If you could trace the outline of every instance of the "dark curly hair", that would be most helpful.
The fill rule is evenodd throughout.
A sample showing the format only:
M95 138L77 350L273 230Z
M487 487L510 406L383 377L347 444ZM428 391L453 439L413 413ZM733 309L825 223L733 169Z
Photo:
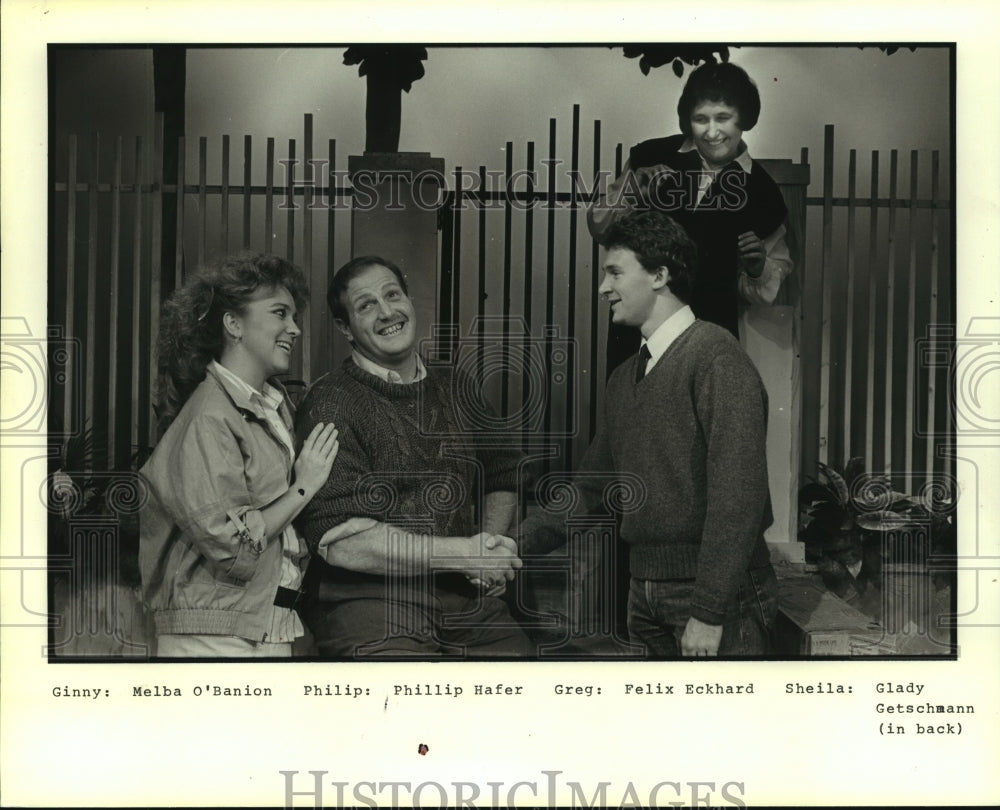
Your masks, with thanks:
M404 294L409 295L407 283L401 269L394 263L378 256L369 255L353 258L337 270L329 286L327 294L327 302L334 320L345 324L349 323L349 314L346 306L343 301L343 297L351 280L360 275L368 268L374 266L381 266L391 271L397 279Z
M750 131L757 123L761 107L761 99L756 85L743 68L731 63L707 63L694 70L687 81L677 106L678 121L681 130L687 137L691 135L690 119L695 107L704 102L720 102L735 108L739 114L739 126L744 131Z
M602 243L606 249L623 248L631 250L645 270L654 273L659 266L665 266L671 275L666 285L678 299L685 303L689 303L697 269L697 248L687 232L668 215L660 211L649 210L634 212L622 217L613 223L603 235Z
M157 370L158 376L156 413L161 436L205 376L207 366L212 359L219 359L225 346L223 316L226 311L241 313L258 290L285 288L300 311L307 305L309 297L308 283L301 270L283 258L272 255L248 252L230 256L201 268L170 296L163 306L157 343Z

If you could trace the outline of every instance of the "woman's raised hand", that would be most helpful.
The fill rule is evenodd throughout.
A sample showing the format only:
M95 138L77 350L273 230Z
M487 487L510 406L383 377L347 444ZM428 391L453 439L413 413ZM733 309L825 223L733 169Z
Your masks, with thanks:
M311 499L326 482L339 448L338 433L333 423L328 424L318 423L304 441L294 465L296 487L305 491L305 496Z
M759 277L764 270L766 255L766 248L760 238L751 230L738 235L738 260L742 269L753 278Z

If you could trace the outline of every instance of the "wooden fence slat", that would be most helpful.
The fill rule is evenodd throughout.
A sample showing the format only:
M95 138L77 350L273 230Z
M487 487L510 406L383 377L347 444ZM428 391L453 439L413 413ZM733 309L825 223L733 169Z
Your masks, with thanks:
M868 261L869 283L868 291L869 311L867 336L868 344L866 394L865 431L865 457L867 465L874 465L874 414L876 323L877 301L878 265L878 208L871 207L869 217L869 250ZM873 151L871 158L871 194L873 198L877 196L879 183L879 151Z
M450 337L456 328L457 321L454 314L452 293L454 281L453 264L453 253L455 213L454 206L454 192L446 191L443 195L442 207L439 214L441 267L440 272L440 283L438 293L438 304L441 321L447 328L446 334L435 346L435 355L450 354L454 347Z
M595 404L598 400L599 359L600 355L598 350L600 330L600 297L597 292L601 277L599 245L596 239L591 242L591 291L590 329L592 337L590 355L589 401ZM601 154L601 120L595 120L593 130L593 180L595 191L600 178ZM596 433L596 407L589 408L588 432L588 441L592 441Z
M906 360L904 428L905 464L904 468L909 474L914 472L913 464L917 437L914 430L914 422L916 403L914 393L915 354L916 286L917 258L917 229L916 210L912 203L916 201L918 194L918 150L911 150L910 177L909 244L909 264L908 269L906 330L907 328L906 353Z
M91 169L92 182L88 194L88 231L87 274L85 352L85 392L84 403L85 425L89 423L97 441L98 435L102 441L106 442L106 436L101 436L95 410L97 307L97 260L99 199L97 188L100 166L100 133L94 133L92 142Z
M174 284L175 289L181 287L184 281L184 232L186 165L186 140L183 135L177 138L177 172L178 184L176 194L176 218Z
M461 166L455 166L455 198L453 224L452 275L453 282L451 311L452 315L452 323L456 332L453 336L453 340L451 348L453 357L456 346L454 342L458 337L457 331L461 322L461 275L462 263L461 259L462 241L462 210L464 206L461 179L463 175Z
M939 229L940 225L937 208L931 207L931 239L928 331L926 357L932 358L936 357L938 328ZM927 436L926 455L926 469L928 477L932 477L938 472L936 453L937 440L936 423L936 403L939 374L935 361L928 364L927 416L925 428ZM931 157L931 202L937 202L939 194L939 152L934 150Z
M286 211L286 239L285 258L290 262L294 262L295 226L295 211L296 207L294 191L294 169L296 158L296 139L289 139L288 146L288 166L292 167L288 172L285 193L284 207Z
M506 419L509 413L510 381L509 367L512 302L511 298L512 242L512 218L513 214L511 200L512 193L510 186L513 169L513 142L507 141L505 145L504 193L504 237L502 303L503 313L502 340L502 350L503 366L501 378L501 417Z
M160 303L163 293L163 171L164 127L163 113L156 113L156 125L153 130L153 187L151 196L152 226L150 233L149 314L149 333L151 345L155 345L156 338L160 330ZM155 377L150 382L146 395L149 406L149 445L156 443L156 416L153 411Z
M244 137L243 178L243 205L241 246L248 251L251 247L251 223L252 201L251 189L252 181L252 136L247 133Z
M331 138L328 142L329 169L328 184L327 228L328 236L327 263L328 272L323 286L324 298L326 290L338 266L336 255L337 249L337 236L336 213L342 204L349 205L348 190L341 187L336 169L337 151L337 140ZM328 312L324 309L323 325L321 327L324 340L325 354L330 357L334 356L335 345L338 339L338 332L333 325Z
M846 264L847 286L846 291L844 359L844 380L842 405L843 411L843 419L842 434L845 448L842 454L845 460L854 456L854 445L852 439L852 409L854 386L852 385L854 369L853 361L856 260L855 261L856 239L855 216L857 157L856 150L851 149L849 153L848 178L850 204L847 214L847 250Z
M328 179L327 218L327 274L326 285L330 282L338 266L335 257L336 235L336 221L335 214L339 201L339 188L337 184L336 161L336 139L329 139L328 144L329 175ZM324 343L331 351L333 347L328 343ZM328 322L329 318L323 317L324 322Z
M109 362L108 435L108 460L119 469L121 459L118 459L116 438L119 430L117 405L118 389L118 366L120 361L118 339L119 313L122 307L120 295L121 186L122 164L122 139L120 135L115 140L111 204L111 233L109 262L110 280L109 333L108 358Z
M313 265L313 211L317 206L317 200L322 204L322 192L317 193L316 188L322 188L323 178L317 165L324 161L314 161L313 116L307 112L303 120L303 135L305 154L305 164L309 173L303 193L302 232L302 267L309 281L310 290L322 286L322 280L316 278L316 269ZM313 324L327 319L306 309L302 314L302 330L306 339L302 340L302 379L308 382L314 380L322 372L318 369L313 369L314 358L319 360L323 355L320 349L322 336L319 331L313 329Z
M264 252L273 253L273 210L275 142L273 137L268 137L266 143L266 170L265 189L265 243Z
M896 206L891 204L889 210L888 235L888 254L886 272L886 304L885 341L886 371L884 377L885 403L884 414L884 443L883 467L886 472L891 471L893 460L892 450L894 445L892 429L893 422L894 333L895 287L894 283L896 248ZM890 150L890 202L895 203L897 191L898 169L898 150Z
M75 134L70 134L68 140L68 177L66 239L66 271L65 336L67 340L73 340L77 337L75 333L76 279L76 232L77 210L76 181L78 163L77 138ZM81 359L75 350L67 363L63 390L63 433L68 437L76 426L74 416L75 388L77 384L73 370Z
M819 407L819 460L835 466L839 464L832 436L831 397L834 393L833 377L834 373L831 356L831 320L833 279L831 278L833 221L831 200L833 195L834 147L833 125L826 125L824 143L822 253L818 277L818 283L822 293L820 384Z
M555 207L547 204L546 263L545 318L544 327L547 333L555 323L554 308L555 246ZM557 120L550 117L549 128L547 175L547 187L550 201L556 192L555 168L557 164L556 145ZM552 379L552 355L553 349L551 336L545 338L545 379L547 385ZM544 422L545 435L551 434L552 422L552 410L551 406L547 407ZM551 465L546 461L546 473Z
M572 112L571 147L571 173L568 250L568 294L565 338L570 346L575 345L576 332L577 268L577 249L578 216L577 179L579 175L580 127L580 104L574 104ZM575 410L574 403L576 395L575 366L582 358L575 352L568 360L566 367L565 421L567 425ZM568 435L565 444L565 469L573 469L574 441L572 435ZM596 290L589 290L589 294L592 298ZM570 431L564 429L563 433L570 434Z
M487 211L487 204L484 196L480 196L477 235L477 287L476 310L479 319L477 329L477 375L478 383L481 387L484 379L485 339L485 311L487 296L487 263L486 259L487 243L486 215ZM480 195L484 194L487 183L486 167L482 165L479 168L479 189Z
M143 293L145 275L142 271L142 236L144 195L141 189L141 180L143 173L144 141L140 135L136 140L134 173L135 177L132 270L132 367L131 371L133 414L132 446L137 449L145 445L148 432L148 410L145 406L144 393L149 388L145 383L152 371L145 361L146 354L143 350L144 345L148 347L148 337L144 343L144 303L146 299Z
M306 113L304 117L304 166L303 171L308 173L304 179L303 198L303 251L302 268L312 289L316 285L313 276L313 228L312 215L316 184L321 182L313 158L313 115ZM299 341L302 347L301 351L296 355L297 363L301 368L298 378L309 381L315 378L312 367L312 359L315 354L313 342L319 337L313 334L310 325L312 321L308 307L300 314L303 336Z
M800 298L800 351L803 357L811 358L812 362L800 363L800 377L801 385L800 474L813 477L818 471L820 426L819 397L820 380L823 373L818 361L822 338L822 288L817 286L817 276L810 267L807 273L804 268L800 275L802 290ZM804 165L809 165L809 149L804 147L800 150L800 162ZM806 207L805 217L802 223L803 244L808 239Z
M228 134L222 134L221 168L220 233L220 247L222 255L228 254L229 250L229 189L230 167L230 139Z
M162 294L162 199L164 147L164 116L162 112L156 114L156 124L154 130L153 174L151 240L149 307L149 324L150 346L149 364L152 369L154 361L153 350L159 330L160 305ZM154 394L151 387L144 393L147 399L150 424L149 445L152 446L157 441L156 420L153 408L153 400Z
M525 327L531 339L525 340L523 349L522 374L522 396L526 401L533 390L532 386L531 371L533 361L532 350L537 343L534 339L537 334L533 327L532 320L534 225L534 205L529 204L525 213L524 240L524 275L522 312ZM535 145L533 141L528 141L526 147L526 169L527 185L526 192L529 200L533 199L535 190ZM530 434L530 421L534 414L526 414L522 434L522 445L526 444Z
M207 200L206 193L207 171L207 150L208 138L203 136L199 138L199 180L198 185L199 219L197 239L197 249L198 265L203 265L206 258L207 222Z

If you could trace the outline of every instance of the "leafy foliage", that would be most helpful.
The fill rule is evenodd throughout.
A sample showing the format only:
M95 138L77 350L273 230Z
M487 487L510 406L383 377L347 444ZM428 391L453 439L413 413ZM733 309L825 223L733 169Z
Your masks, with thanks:
M51 503L53 494L57 503L73 503L75 514L90 515L99 513L104 496L103 485L93 472L108 469L107 441L105 436L89 426L79 434L71 437L59 448L57 469L52 478Z
M623 51L626 58L639 59L639 66L644 76L649 74L651 70L670 64L675 75L679 78L684 76L685 66L696 67L703 63L729 62L730 47L723 45L688 45L680 44L648 43L623 46ZM887 55L892 55L900 49L900 45L880 45L876 46ZM913 53L916 49L916 45L905 46ZM857 46L860 50L868 46Z
M638 58L640 69L644 75L649 75L651 69L660 67L669 63L678 79L684 75L685 65L695 67L702 63L729 62L729 48L721 45L686 45L662 44L648 44L628 45L623 47L624 57L632 59Z
M415 45L354 45L346 49L343 58L343 65L359 65L359 76L369 76L409 92L413 83L426 75L421 61L428 59L426 47Z
M137 585L139 581L137 554L138 550L139 528L137 515L117 515L108 506L108 493L116 477L107 474L114 471L107 452L107 439L105 434L89 426L77 436L70 437L58 450L49 467L55 469L49 477L48 494L49 512L48 527L48 547L50 556L68 558L73 552L70 543L70 528L73 521L83 518L114 517L118 526L119 552L119 578L122 584ZM132 453L127 472L134 474L143 464L151 452L148 448L138 448ZM97 574L108 573L98 569Z
M891 55L897 52L900 46L896 45L889 46L885 45L876 46L887 55ZM907 47L909 51L914 52L916 51L916 46L912 45ZM858 46L860 50L866 46Z
M819 479L805 484L799 491L799 509L806 522L799 535L806 545L806 560L817 565L828 587L840 594L858 579L878 580L881 570L882 541L890 531L904 536L903 530L926 526L930 536L930 551L934 554L953 554L955 550L955 533L951 515L956 495L938 482L924 488L921 498L892 490L890 476L867 474L863 458L855 457L848 461L842 473L824 464L819 465Z

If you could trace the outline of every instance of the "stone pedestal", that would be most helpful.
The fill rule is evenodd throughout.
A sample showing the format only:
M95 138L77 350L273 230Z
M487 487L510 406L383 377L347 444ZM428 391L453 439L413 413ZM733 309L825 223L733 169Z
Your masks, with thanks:
M794 164L789 160L759 160L780 188L787 208L786 240L793 263L792 273L785 279L772 306L748 306L740 318L741 342L760 373L769 397L767 458L774 522L765 534L773 556L796 564L804 561L804 545L798 541L798 492L802 467L802 377L800 363L802 332L802 291L806 272L805 257L806 192L810 182L810 166L804 163Z
M367 153L362 156L350 156L348 160L349 173L354 190L352 211L351 256L377 255L396 263L404 273L417 316L418 342L429 337L438 318L438 218L439 198L444 178L444 159L430 157L430 153ZM346 341L337 341L334 362L336 366L350 351Z
M791 306L755 306L749 306L740 319L741 342L757 368L768 394L767 463L774 522L765 534L765 539L772 545L792 543L797 540L797 492L799 485L800 432L801 426L799 396L800 384L796 310Z

